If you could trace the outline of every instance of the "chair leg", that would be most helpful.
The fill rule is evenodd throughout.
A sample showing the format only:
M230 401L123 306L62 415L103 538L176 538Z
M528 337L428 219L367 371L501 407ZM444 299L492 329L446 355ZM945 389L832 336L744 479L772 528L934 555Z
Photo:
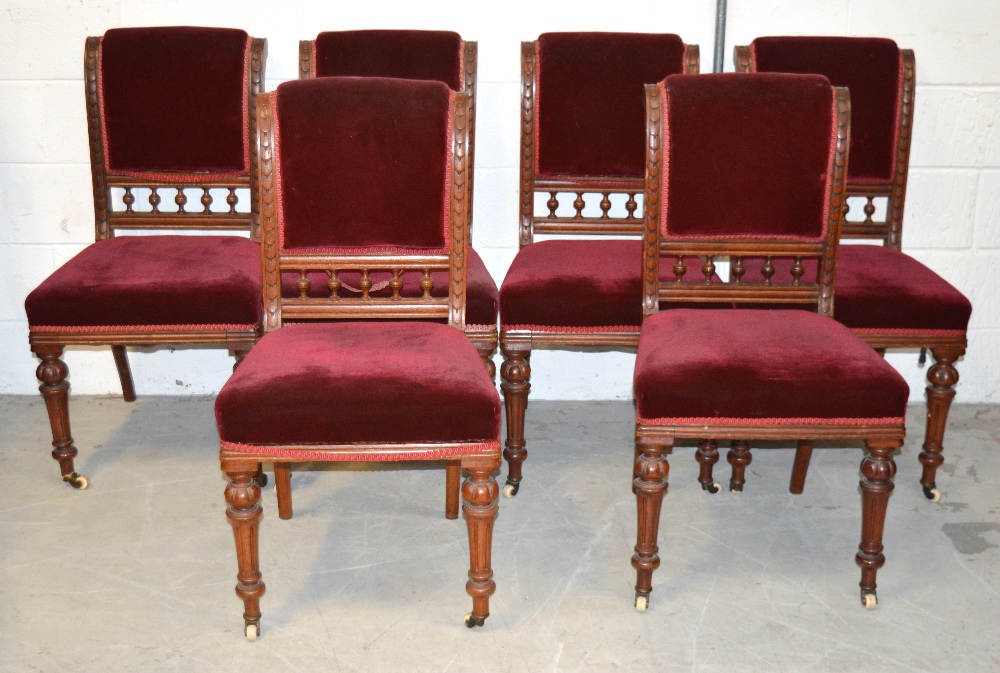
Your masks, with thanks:
M494 522L499 509L498 505L499 487L492 476L493 466L470 463L464 465L469 474L462 487L462 494L464 498L463 510L467 523L470 553L470 567L466 590L473 600L472 612L467 614L464 621L467 627L482 626L489 615L489 598L495 591L496 587L491 566L492 536Z
M460 460L450 460L446 462L446 491L445 514L447 519L453 520L458 518L459 502L461 495L461 464Z
M795 494L801 494L804 489L804 485L811 457L814 444L811 440L799 440L797 446L789 488L790 493Z
M640 455L634 468L634 486L637 502L637 540L631 562L637 573L637 579L635 589L635 606L638 612L643 612L647 609L650 594L652 573L660 564L657 545L659 522L663 499L668 487L669 464L663 455L672 444L644 444L641 447Z
M699 481L701 485L702 489L712 494L718 493L721 489L721 485L713 479L713 466L719 461L718 446L717 441L713 439L699 440L697 452L695 456L700 465Z
M259 568L259 527L262 511L260 504L260 488L254 480L256 466L251 463L223 463L223 469L231 480L224 493L228 504L227 516L232 526L235 540L238 566L236 593L244 603L244 624L246 638L254 641L260 633L260 599L266 591Z
M268 478L266 473L264 472L261 464L258 464L258 467L254 475L254 480L260 488L266 487L268 483Z
M745 440L733 440L731 443L731 448L727 455L727 459L732 467L732 474L730 482L730 490L733 492L742 492L745 482L745 467L751 463L752 459L749 442Z
M518 342L506 343L501 340L501 349L503 353L503 363L501 369L501 387L504 397L507 433L503 455L508 464L508 475L503 491L504 497L513 497L518 491L522 476L522 464L527 456L524 437L525 415L528 393L530 389L530 367L527 360L530 350L530 343Z
M126 402L134 402L136 397L133 380L130 369L127 357L127 353L124 345L113 345L112 350L123 392L123 397Z
M279 518L286 520L291 519L293 515L290 476L290 463L274 463L274 468L275 492L277 500Z
M243 360L248 354L250 350L250 347L242 348L232 349L232 353L235 359L235 362L233 366L234 373Z
M496 366L492 359L497 349L497 344L493 340L483 341L474 340L473 343L484 363L491 378L495 381L496 371Z
M885 563L882 540L888 500L894 488L893 479L896 469L892 455L893 451L901 445L901 441L866 441L866 452L861 464L862 518L862 534L856 561L862 571L860 586L862 604L870 610L877 605L876 588L876 573Z
M953 362L964 353L964 349L934 348L932 352L935 362L928 371L928 385L926 389L928 409L925 439L919 459L923 466L921 481L925 497L933 501L939 501L942 496L935 483L937 469L943 462L943 439L949 408L956 393L954 387L960 378Z
M68 367L61 359L64 347L57 345L53 346L36 347L35 353L42 361L36 369L36 377L42 382L39 389L45 401L53 438L53 447L52 456L59 464L63 480L78 489L86 489L90 482L86 476L76 474L74 467L74 459L78 452L71 435L68 405L68 395L70 384L65 380L68 375Z

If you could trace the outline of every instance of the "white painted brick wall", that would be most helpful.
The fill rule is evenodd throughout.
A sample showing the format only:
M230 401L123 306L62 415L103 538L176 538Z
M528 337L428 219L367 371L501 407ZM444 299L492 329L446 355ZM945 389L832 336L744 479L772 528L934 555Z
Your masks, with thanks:
M715 0L682 3L654 0L464 3L429 0L413 2L335 3L313 0L0 0L0 289L0 393L35 393L35 361L28 349L23 300L27 292L94 238L82 76L83 39L113 27L176 24L234 26L268 39L267 87L297 77L297 41L327 29L390 28L451 29L480 42L475 243L498 283L516 254L519 80L519 42L550 30L670 31L701 45L703 72L712 68ZM965 292L974 303L968 356L960 363L959 402L1000 402L1000 37L1000 3L977 0L729 0L725 69L731 70L731 49L760 35L823 34L888 36L916 52L918 81L911 177L903 247ZM633 355L626 353L538 351L533 358L533 397L572 399L630 398ZM218 390L230 372L232 361L222 349L134 350L130 358L139 394L211 393ZM114 393L119 387L109 350L76 348L66 351L75 393ZM913 400L922 399L924 369L917 367L915 352L900 352L888 357L910 382Z

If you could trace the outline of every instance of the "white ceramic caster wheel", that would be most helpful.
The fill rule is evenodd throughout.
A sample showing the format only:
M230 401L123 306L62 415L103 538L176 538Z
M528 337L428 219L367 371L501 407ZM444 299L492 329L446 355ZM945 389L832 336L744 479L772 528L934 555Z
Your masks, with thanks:
M864 606L866 610L871 610L875 608L877 604L877 598L874 593L870 593L862 595L862 601Z
M941 500L942 494L940 490L936 488L928 489L928 499L934 502L938 502Z
M517 492L517 488L512 484L508 484L503 487L502 492L504 497L508 498L512 498Z
M245 625L245 632L246 638L250 641L254 641L258 638L259 634L259 624L249 623Z
M62 478L74 488L79 490L83 490L87 489L89 485L89 478L74 472L65 476Z
M722 488L720 482L713 482L711 485L707 486L704 490L711 494L716 494L720 492Z
M636 596L635 603L635 607L638 612L642 613L646 611L648 607L648 596L640 595Z

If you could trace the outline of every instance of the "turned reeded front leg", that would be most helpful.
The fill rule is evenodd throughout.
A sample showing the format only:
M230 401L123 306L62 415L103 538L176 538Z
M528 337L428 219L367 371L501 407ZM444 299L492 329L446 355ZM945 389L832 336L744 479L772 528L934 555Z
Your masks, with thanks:
M713 466L719 461L718 446L717 441L713 439L699 440L697 451L695 455L700 467L699 481L703 490L707 491L712 494L718 493L721 489L720 484L714 481L713 474Z
M491 475L493 467L480 464L466 464L466 468L469 474L462 487L462 494L464 499L463 510L467 523L470 553L470 567L466 589L473 600L473 610L464 618L467 627L482 626L489 615L489 598L495 591L496 587L491 566L492 535L494 522L498 512L499 487Z
M126 349L124 345L113 345L112 350L121 384L123 392L123 397L126 402L134 402L136 399L133 380L130 369Z
M635 589L635 608L641 612L646 611L651 590L651 580L653 571L660 566L657 543L659 522L663 498L668 487L669 466L664 456L665 451L670 448L671 444L654 444L642 443L640 454L634 469L634 489L637 501L637 541L631 563L638 573Z
M938 348L931 351L936 363L930 367L927 377L929 384L926 389L927 399L927 422L923 451L918 455L923 467L921 482L925 496L934 501L940 500L941 494L935 483L937 467L943 463L943 438L950 406L956 393L954 387L960 378L953 364L964 353L964 349L952 349Z
M238 566L238 583L235 588L237 596L244 601L245 634L248 639L255 640L259 634L261 613L259 603L266 589L259 569L259 526L262 510L259 502L261 489L254 480L256 464L223 465L223 469L231 480L224 493L228 504L227 516L232 526L235 540Z
M749 442L745 440L733 440L731 443L731 448L727 455L727 459L732 467L732 474L730 482L730 490L733 492L742 492L745 482L745 467L751 463L752 459Z
M460 459L446 462L446 491L445 514L447 519L457 519L461 494L461 466Z
M530 343L519 342L509 343L500 343L504 358L501 370L501 389L504 395L507 435L503 454L508 464L508 475L503 492L506 497L513 497L518 491L522 476L522 464L527 456L524 434L527 399L530 388L530 367L528 363L528 357L530 353Z
M797 446L789 488L790 493L795 494L801 494L804 489L804 483L806 478L814 444L811 440L799 440Z
M876 593L876 573L885 563L882 541L888 500L894 488L893 479L896 469L892 455L893 451L901 445L901 441L866 441L866 454L861 463L862 519L862 534L856 561L862 571L860 586L862 604L869 609L874 608L877 602Z
M74 459L78 452L71 435L68 408L68 393L70 385L65 379L68 375L68 366L60 359L63 352L62 346L38 347L35 353L42 361L36 369L36 377L42 382L39 389L45 401L53 438L52 444L53 448L52 456L59 464L63 480L70 484L75 488L84 489L88 487L89 481L87 477L76 473L74 467Z
M275 493L277 501L279 518L286 520L291 519L293 515L291 490L290 475L290 463L274 463Z

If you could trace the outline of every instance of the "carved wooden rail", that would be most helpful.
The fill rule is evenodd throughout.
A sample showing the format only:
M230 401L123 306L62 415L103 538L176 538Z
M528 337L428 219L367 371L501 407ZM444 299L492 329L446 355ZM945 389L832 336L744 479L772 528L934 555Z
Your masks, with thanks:
M108 209L108 225L110 229L153 229L157 228L247 230L251 219L248 179L220 180L198 184L174 183L152 184L144 180L133 180L116 176L108 178L108 188L111 195L119 194L124 210ZM212 195L212 190L225 190L226 210L212 208L217 205L217 197ZM200 206L190 203L193 199L188 196L188 190L200 192ZM161 209L165 199L171 199L176 209ZM246 204L247 210L236 209L242 202ZM139 204L150 208L139 210L135 208ZM113 197L108 204L115 202ZM148 194L140 193L148 190Z
M639 235L642 231L642 214L635 215L641 203L635 199L643 193L641 180L635 184L612 187L605 184L591 186L584 183L541 180L535 180L533 185L536 194L549 194L549 199L544 203L549 213L533 217L533 233L548 234ZM558 215L557 211L560 207L559 194L570 194L576 197L572 203L574 215ZM611 200L611 195L624 195L628 198L624 204L626 213L624 217L610 215L614 205ZM598 205L601 214L597 216L584 215L584 211L589 204L585 196L600 197Z

